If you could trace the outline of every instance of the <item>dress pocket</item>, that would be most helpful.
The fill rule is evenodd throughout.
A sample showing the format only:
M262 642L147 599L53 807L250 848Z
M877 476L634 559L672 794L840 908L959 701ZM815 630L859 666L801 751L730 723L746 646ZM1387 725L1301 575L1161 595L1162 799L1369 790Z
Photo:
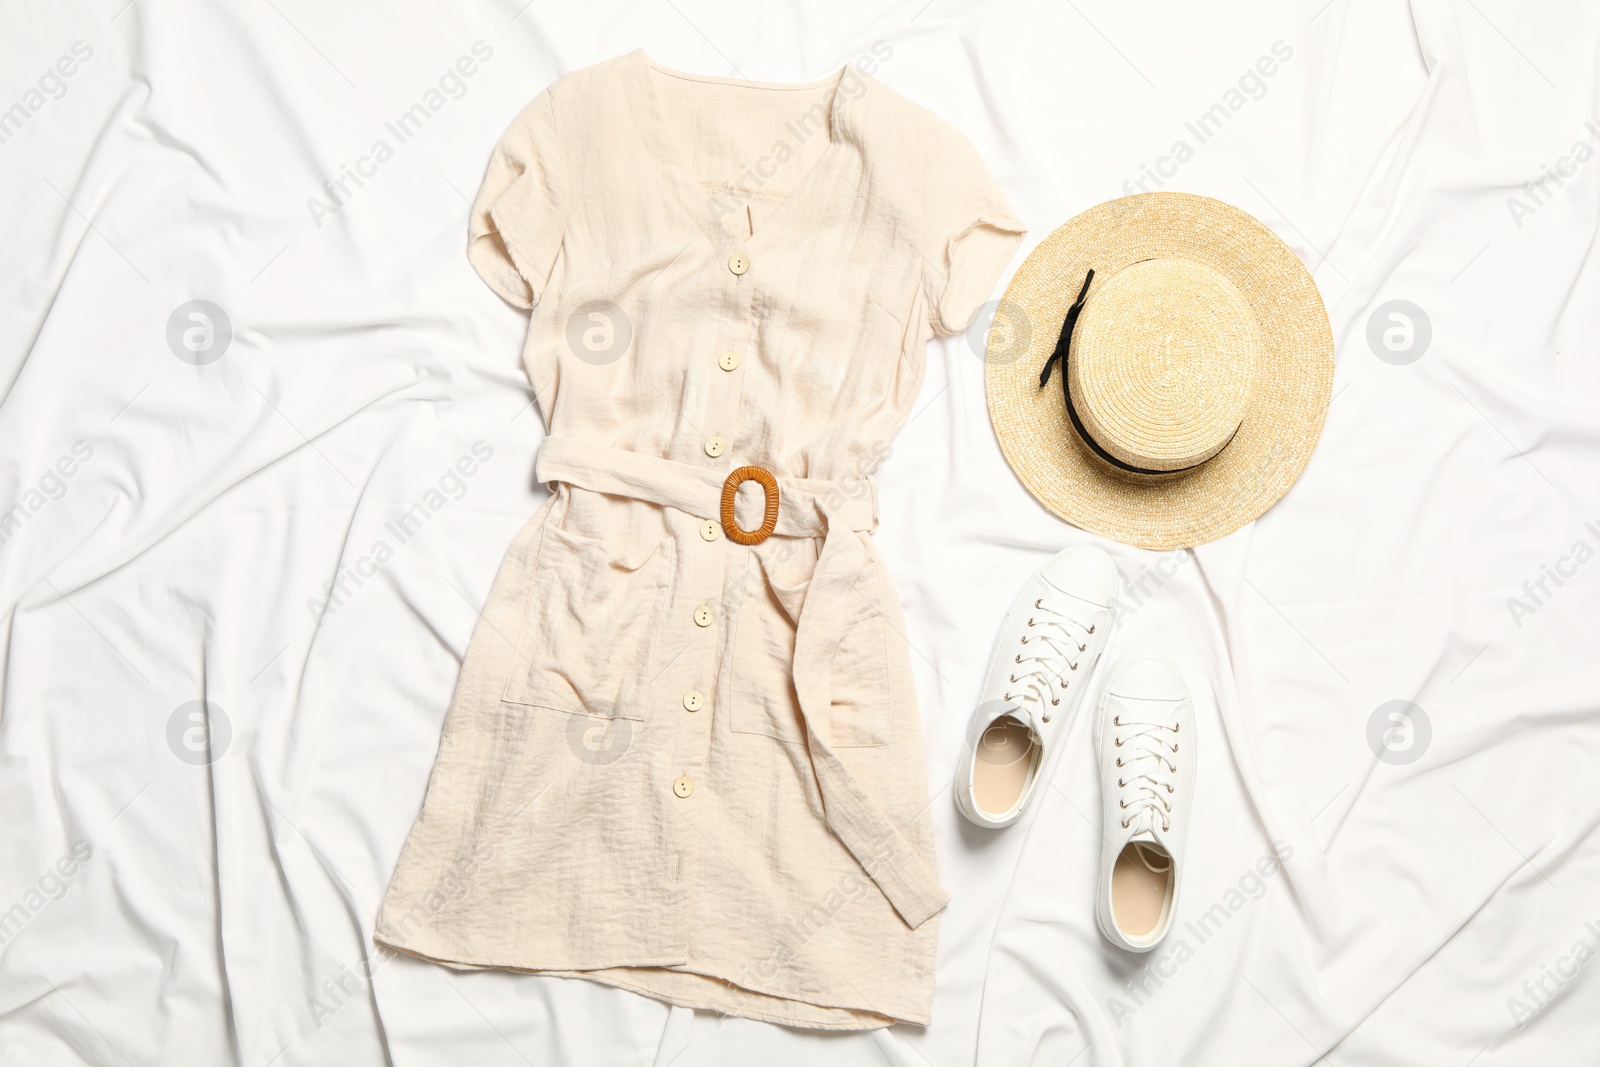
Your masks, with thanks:
M640 720L647 718L649 686L663 601L671 577L674 547L670 538L629 550L550 524L544 528L533 569L517 652L502 696L505 701L591 716Z
M874 612L861 616L845 634L835 654L832 665L831 741L834 746L840 748L888 745L894 713L890 683L886 620L882 614Z
M796 627L784 604L801 602L804 589L775 589L768 579L745 599L739 611L732 654L729 728L733 733L764 735L789 744L805 744L807 734L793 680ZM884 617L863 598L852 591L842 635L830 665L832 696L828 722L820 726L835 748L864 747L888 744L893 713Z

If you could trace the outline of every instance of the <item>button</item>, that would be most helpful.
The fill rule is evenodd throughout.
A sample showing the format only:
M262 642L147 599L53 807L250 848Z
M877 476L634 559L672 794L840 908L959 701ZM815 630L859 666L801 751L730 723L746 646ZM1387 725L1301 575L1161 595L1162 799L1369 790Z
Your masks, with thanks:
M690 690L684 694L682 701L684 708L690 712L696 712L702 709L705 703L705 695L698 690Z
M740 361L740 357L738 353L730 350L723 353L719 358L719 366L725 371L731 372L739 367Z
M714 458L719 457L725 452L727 445L725 440L719 436L711 436L705 441L704 448L707 455Z
M680 776L673 782L673 791L676 796L680 798L686 798L693 794L694 788L694 784L691 778L687 776Z
M733 274L738 275L742 275L746 273L750 265L750 261L748 257L741 253L735 253L728 259L728 267Z
M700 605L694 611L693 618L697 626L704 627L710 626L715 620L715 615L712 608L708 605Z
M708 520L702 523L700 527L700 535L704 540L709 542L716 541L721 535L723 531L721 525L717 522Z

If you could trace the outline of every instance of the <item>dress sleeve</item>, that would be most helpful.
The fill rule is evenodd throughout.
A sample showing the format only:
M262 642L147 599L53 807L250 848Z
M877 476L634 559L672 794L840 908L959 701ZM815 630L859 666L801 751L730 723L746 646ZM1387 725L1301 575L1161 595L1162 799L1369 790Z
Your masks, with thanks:
M924 162L926 214L924 284L932 326L938 334L957 334L968 326L1019 245L1025 229L978 152L962 133L939 120L935 123Z
M468 258L479 275L498 294L517 307L530 308L538 299L551 276L562 244L565 208L565 184L551 93L545 90L522 110L495 148L470 215Z

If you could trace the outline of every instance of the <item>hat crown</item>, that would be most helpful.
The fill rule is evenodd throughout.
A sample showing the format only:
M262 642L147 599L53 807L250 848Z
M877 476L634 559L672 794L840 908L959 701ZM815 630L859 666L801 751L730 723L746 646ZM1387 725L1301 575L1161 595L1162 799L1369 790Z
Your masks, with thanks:
M1103 280L1097 275L1075 329L1068 366L1074 408L1094 442L1123 462L1146 470L1175 471L1201 464L1226 446L1238 429L1251 401L1262 344L1250 303L1227 277L1203 263L1176 256L1134 262Z

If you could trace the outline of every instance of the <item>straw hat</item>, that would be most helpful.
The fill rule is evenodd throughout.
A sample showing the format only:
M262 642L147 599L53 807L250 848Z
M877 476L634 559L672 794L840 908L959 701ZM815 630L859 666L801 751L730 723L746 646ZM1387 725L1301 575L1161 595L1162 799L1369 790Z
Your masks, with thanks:
M1026 487L1052 512L1086 530L1150 550L1190 547L1221 538L1256 518L1284 495L1305 467L1320 434L1331 395L1334 347L1327 315L1314 281L1294 253L1260 221L1226 203L1194 195L1158 191L1105 202L1069 220L1034 250L1009 284L990 330L985 358L989 412L1004 455Z

